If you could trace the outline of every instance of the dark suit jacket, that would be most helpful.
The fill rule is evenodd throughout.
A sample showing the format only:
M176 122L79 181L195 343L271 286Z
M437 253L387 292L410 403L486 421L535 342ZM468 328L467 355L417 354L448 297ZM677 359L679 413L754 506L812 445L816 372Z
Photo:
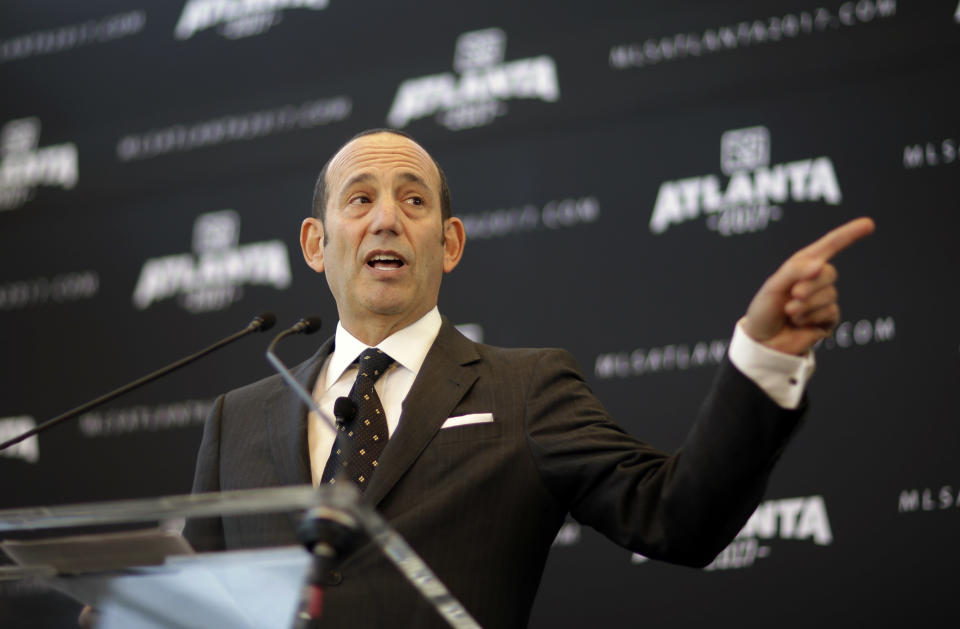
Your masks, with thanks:
M365 495L411 544L484 627L525 627L549 548L567 513L623 546L651 558L696 566L706 565L734 537L760 500L770 469L800 419L800 411L783 411L730 363L724 364L683 447L672 455L655 450L617 427L587 386L571 354L559 349L499 349L471 342L445 321L403 405L401 419ZM198 460L194 492L310 483L305 408L276 376L220 396L206 423ZM445 626L392 566L367 544L341 566L342 582L327 588L324 614L331 627ZM279 515L190 522L186 535L200 548L237 548L251 545L296 543L291 519ZM332 338L294 372L309 391L333 346ZM448 416L493 412L495 422L439 429Z

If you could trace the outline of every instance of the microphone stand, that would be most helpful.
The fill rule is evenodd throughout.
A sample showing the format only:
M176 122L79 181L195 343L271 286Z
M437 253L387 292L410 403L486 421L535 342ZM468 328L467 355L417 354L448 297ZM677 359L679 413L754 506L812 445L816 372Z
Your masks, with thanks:
M199 359L216 350L255 331L266 331L274 325L276 318L272 313L263 313L252 320L246 328L227 337L200 351L179 360L90 401L49 420L19 435L0 444L0 451L96 407L101 405Z
M294 626L298 629L309 627L321 619L323 598L322 579L328 568L346 556L356 543L358 530L362 529L412 585L449 625L455 629L481 629L481 627L412 548L371 506L364 503L362 495L354 484L345 482L318 488L318 506L307 510L297 535L314 558L313 565L304 587L304 593ZM335 431L339 442L341 436L334 420L325 412L276 355L274 350L279 340L291 334L315 332L320 327L319 318L304 318L292 327L276 336L267 349L266 357L284 381L305 404Z

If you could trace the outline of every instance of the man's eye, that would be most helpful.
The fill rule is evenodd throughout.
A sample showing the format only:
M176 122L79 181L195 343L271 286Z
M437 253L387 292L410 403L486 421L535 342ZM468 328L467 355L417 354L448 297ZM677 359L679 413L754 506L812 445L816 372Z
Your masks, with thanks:
M420 206L424 204L424 202L422 198L418 197L412 197L407 200L407 202L413 205Z
M352 204L357 204L370 203L370 199L365 195L357 195L350 198L349 203Z

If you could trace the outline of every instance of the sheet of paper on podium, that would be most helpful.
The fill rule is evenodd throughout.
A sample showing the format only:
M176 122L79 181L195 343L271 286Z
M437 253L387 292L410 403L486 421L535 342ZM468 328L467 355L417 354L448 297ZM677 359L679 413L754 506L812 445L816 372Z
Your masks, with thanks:
M301 547L285 547L273 549L223 552L168 558L165 565L76 577L58 577L50 581L51 585L80 600L93 604L100 613L98 629L154 629L223 627L257 629L288 628L292 625L311 556Z
M194 553L193 549L179 531L153 528L106 533L73 535L40 539L20 540L3 540L0 544L0 549L21 566L47 565L61 573L82 573L112 570L134 566L162 565L166 558L173 555L189 555Z

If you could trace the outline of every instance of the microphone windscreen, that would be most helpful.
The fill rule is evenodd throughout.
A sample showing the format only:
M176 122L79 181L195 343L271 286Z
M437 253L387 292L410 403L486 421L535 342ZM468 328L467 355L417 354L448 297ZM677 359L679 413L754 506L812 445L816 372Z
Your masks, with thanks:
M334 409L333 411L336 418L344 423L352 421L357 411L356 405L352 400L347 397L342 396L335 399Z
M308 317L304 317L299 322L305 325L302 331L303 334L311 334L317 331L321 328L321 319L317 316L312 316Z
M264 312L255 317L253 323L259 323L258 329L262 332L269 330L276 324L276 317L274 313L270 312Z

